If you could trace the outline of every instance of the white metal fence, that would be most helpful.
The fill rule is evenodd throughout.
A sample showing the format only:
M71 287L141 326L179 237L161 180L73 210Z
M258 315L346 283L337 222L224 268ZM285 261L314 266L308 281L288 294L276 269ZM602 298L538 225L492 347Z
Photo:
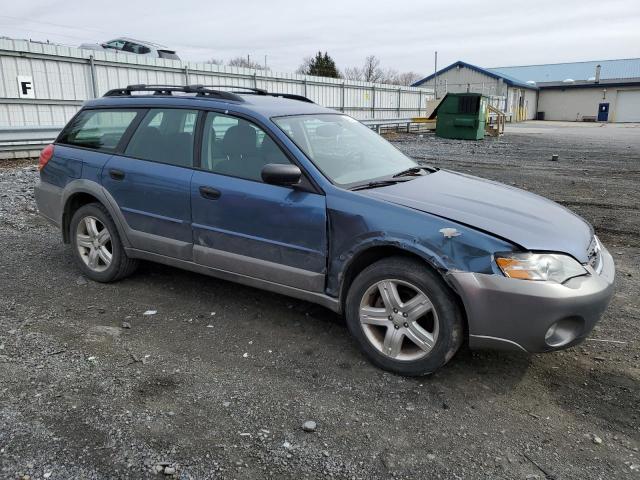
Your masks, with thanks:
M57 45L0 38L0 141L12 141L11 132L19 130L53 130L61 128L86 100L103 95L107 90L134 84L194 84L239 86L263 88L273 92L298 94L306 96L318 104L343 112L361 120L406 118L417 117L425 113L428 100L433 98L432 89L397 86L328 78L267 72L233 67L187 62L105 51L92 51ZM31 82L25 88L24 82Z

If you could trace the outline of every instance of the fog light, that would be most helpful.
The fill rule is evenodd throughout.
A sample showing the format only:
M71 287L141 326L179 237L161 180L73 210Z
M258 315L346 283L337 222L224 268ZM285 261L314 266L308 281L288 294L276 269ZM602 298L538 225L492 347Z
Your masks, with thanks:
M551 325L545 335L545 341L548 346L556 348L561 347L569 343L578 337L583 327L583 323L581 319L576 317L570 317L558 321Z

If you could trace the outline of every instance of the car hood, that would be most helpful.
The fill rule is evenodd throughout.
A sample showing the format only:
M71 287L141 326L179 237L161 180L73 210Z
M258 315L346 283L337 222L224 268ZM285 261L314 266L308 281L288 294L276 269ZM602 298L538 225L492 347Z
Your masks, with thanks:
M527 250L551 251L569 253L582 263L588 262L587 251L593 235L592 227L584 220L569 210L550 200L526 191L495 182L464 174L443 170L388 186L359 191L365 195L408 207L449 219L484 231L510 241Z

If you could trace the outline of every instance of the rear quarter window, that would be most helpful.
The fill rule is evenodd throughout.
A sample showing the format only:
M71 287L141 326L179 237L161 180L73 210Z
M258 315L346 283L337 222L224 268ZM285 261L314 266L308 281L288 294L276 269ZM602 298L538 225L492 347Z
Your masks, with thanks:
M102 151L111 152L115 150L125 132L138 114L138 110L83 110L65 128L57 142L63 144Z

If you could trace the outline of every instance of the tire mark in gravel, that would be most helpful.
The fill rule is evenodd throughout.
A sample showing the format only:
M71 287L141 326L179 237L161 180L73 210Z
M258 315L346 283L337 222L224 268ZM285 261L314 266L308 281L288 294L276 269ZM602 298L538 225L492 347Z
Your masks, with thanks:
M586 202L569 200L565 201L561 200L557 200L556 203L567 206L576 206L593 207L600 208L608 210L613 210L611 209L619 210L640 211L637 205L617 205L604 203L594 202Z

